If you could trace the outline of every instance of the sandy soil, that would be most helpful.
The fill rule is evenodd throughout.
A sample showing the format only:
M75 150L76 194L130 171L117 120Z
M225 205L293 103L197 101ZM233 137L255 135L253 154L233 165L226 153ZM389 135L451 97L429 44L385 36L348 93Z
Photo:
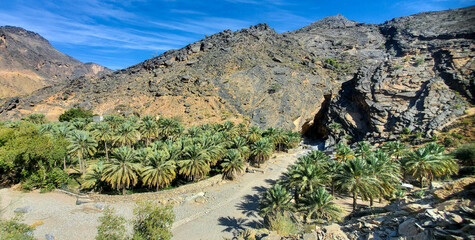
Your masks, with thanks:
M193 199L186 200L173 208L177 218L172 228L174 239L180 240L209 239L220 239L233 236L233 231L249 227L258 227L263 218L257 216L259 194L281 177L288 166L296 161L299 156L305 154L306 150L297 149L287 153L279 153L274 155L263 168L264 172L247 173L233 182L228 181L202 190L206 199L205 203L198 203ZM24 222L28 224L34 224L38 226L34 232L34 236L39 239L45 239L46 233L55 236L57 240L75 240L94 239L98 223L97 218L102 215L102 211L97 207L97 203L91 203L76 205L76 198L62 193L51 193L41 194L37 192L24 193L8 189L0 189L0 206L2 218L11 218L15 209L27 206L31 206L31 211L24 215ZM132 213L135 204L119 202L107 204L115 209L117 213L129 219L133 218ZM336 202L349 211L351 210L351 198L337 198Z

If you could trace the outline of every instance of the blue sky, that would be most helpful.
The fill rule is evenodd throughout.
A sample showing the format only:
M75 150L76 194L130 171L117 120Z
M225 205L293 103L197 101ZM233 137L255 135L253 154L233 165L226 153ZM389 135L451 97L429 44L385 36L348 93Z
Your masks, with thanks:
M228 29L237 30L265 22L278 32L284 32L298 29L327 16L341 14L351 20L367 23L381 23L392 18L427 11L443 10L474 5L475 0L381 0L377 1L299 0L210 0L206 1L192 0L53 0L0 0L0 26L7 25L18 26L38 33L47 39L59 50L84 62L94 62L115 69L124 68L135 64L171 49L180 48L209 35Z

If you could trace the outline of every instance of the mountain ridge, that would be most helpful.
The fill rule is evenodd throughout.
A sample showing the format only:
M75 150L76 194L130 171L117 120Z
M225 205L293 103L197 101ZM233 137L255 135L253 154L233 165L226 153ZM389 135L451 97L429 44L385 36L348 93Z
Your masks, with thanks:
M27 98L17 99L13 105L6 100L0 109L0 118L17 118L32 112L47 112L48 106L61 110L76 106L92 109L99 114L156 114L179 117L186 123L198 124L209 121L240 120L244 119L262 127L276 126L300 131L313 136L328 137L328 129L322 126L330 122L339 122L344 128L343 134L350 134L355 140L365 137L384 138L405 128L424 131L430 134L455 117L462 114L468 101L473 102L473 77L474 73L473 50L474 28L469 24L475 17L475 6L461 9L424 13L394 19L381 24L367 24L351 21L340 15L324 18L298 30L278 34L266 24L260 24L236 31L225 30L190 44L180 49L170 50L158 56L124 69L96 78L77 78L60 87L44 89ZM447 104L437 107L436 102Z
M64 81L82 76L92 77L112 71L94 63L83 63L70 56L60 52L51 45L49 41L38 34L19 27L7 26L0 26L0 82L3 88L0 88L0 98L5 97L10 97L29 94L35 90L51 85L59 84Z

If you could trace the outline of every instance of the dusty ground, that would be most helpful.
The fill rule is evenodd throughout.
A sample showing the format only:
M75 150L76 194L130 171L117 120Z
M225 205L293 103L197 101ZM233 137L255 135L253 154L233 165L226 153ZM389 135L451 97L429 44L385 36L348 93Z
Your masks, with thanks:
M232 237L232 232L239 229L250 227L258 227L262 219L257 214L259 194L281 177L283 171L300 156L306 153L304 149L298 149L287 153L275 154L263 168L264 172L248 173L233 182L226 182L203 189L206 202L198 203L193 199L186 200L174 208L176 219L172 229L175 239L179 240L210 239L222 239L222 237ZM97 203L91 203L76 205L76 198L60 193L51 193L41 194L37 192L24 193L8 189L0 189L1 199L0 208L4 217L8 218L13 216L13 211L17 208L30 206L32 210L24 215L24 223L39 225L34 232L35 237L39 239L45 239L45 234L51 234L58 240L76 240L93 239L96 233L97 219L103 212L97 207ZM134 203L119 203L106 204L116 209L117 213L131 220ZM338 198L336 202L347 210L351 210L351 198Z

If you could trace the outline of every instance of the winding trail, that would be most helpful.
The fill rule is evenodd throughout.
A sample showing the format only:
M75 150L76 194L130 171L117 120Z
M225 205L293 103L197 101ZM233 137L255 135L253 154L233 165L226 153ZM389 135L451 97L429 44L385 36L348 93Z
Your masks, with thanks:
M177 218L173 226L173 239L181 240L182 239L222 239L222 237L233 237L233 231L249 227L257 227L262 218L257 215L259 194L282 176L287 167L296 161L299 156L305 154L306 150L296 149L288 153L276 153L266 164L263 168L264 173L257 172L245 174L235 181L211 187L204 190L208 202L203 204L197 204L189 202L174 208Z

